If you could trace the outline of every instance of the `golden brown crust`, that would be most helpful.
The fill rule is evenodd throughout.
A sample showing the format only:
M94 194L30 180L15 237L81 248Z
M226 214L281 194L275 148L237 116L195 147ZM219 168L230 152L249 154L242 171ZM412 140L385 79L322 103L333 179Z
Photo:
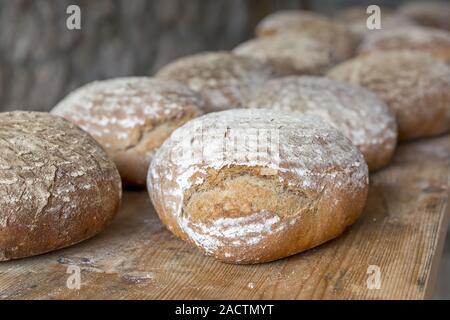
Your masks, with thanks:
M36 255L71 245L91 237L103 230L115 215L119 207L121 198L121 183L119 174L114 164L94 139L74 125L58 117L43 113L29 112L0 113L0 199L0 261Z
M323 122L320 118L280 111L249 109L238 109L209 114L193 120L176 130L158 151L149 170L148 183L149 192L155 208L162 221L175 235L197 247L204 253L226 262L239 263L258 263L279 259L318 245L337 236L360 215L364 206L368 188L368 171L362 156L353 144L339 132Z
M273 13L264 18L256 27L256 35L259 37L265 37L283 33L291 33L310 37L315 40L323 43L334 48L336 57L340 61L347 59L353 55L358 40L356 35L354 34L344 25L319 14L306 11L296 10L287 10Z
M232 54L224 51L218 52L204 52L181 58L170 63L162 68L156 75L158 78L178 81L186 85L193 90L200 93L205 100L205 112L211 112L237 108L242 107L242 98L247 88L253 85L261 83L278 75L277 69L273 66L251 58Z
M148 166L155 151L171 133L174 129L202 113L203 101L196 93L181 84L165 80L142 77L128 77L101 81L92 83L80 88L61 101L51 112L61 116L78 125L93 136L105 149L117 166L125 184L130 185L145 186Z
M389 52L357 57L333 68L327 75L331 78L363 86L379 95L395 113L398 122L399 140L405 140L436 135L449 131L450 127L450 67L427 54L415 51L391 51Z

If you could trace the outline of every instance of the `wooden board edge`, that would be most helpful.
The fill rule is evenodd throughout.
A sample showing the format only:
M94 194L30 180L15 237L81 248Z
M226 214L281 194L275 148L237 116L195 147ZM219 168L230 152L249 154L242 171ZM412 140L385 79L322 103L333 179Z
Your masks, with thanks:
M438 239L442 239L437 243L435 254L432 259L430 274L430 278L428 279L428 283L425 290L423 298L425 300L431 300L435 292L436 287L438 278L438 274L442 259L444 248L449 227L450 215L450 161L448 162L449 170L448 177L447 196L447 200L446 204L445 213L440 224L440 228L439 232Z

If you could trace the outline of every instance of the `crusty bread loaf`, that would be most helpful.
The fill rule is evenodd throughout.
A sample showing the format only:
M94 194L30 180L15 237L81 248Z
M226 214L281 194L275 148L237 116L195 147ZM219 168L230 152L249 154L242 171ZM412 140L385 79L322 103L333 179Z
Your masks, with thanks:
M450 31L450 3L442 1L436 1L429 0L425 1L410 1L403 3L398 9L398 13L422 25L432 27L443 29Z
M343 63L330 70L328 76L334 79L344 81L365 87L379 95L388 105L396 115L400 140L405 140L436 135L449 131L450 127L450 67L444 63L434 59L428 54L415 51L391 51L384 53L379 53L371 55L358 57Z
M119 174L114 164L92 137L67 121L47 113L27 112L0 113L0 261L40 254L77 243L99 233L113 218L118 210L121 198L121 183Z
M434 57L447 63L450 63L450 32L443 30L421 27L413 27L409 26L382 31L368 35L361 44L358 50L358 54L367 54L395 50L413 50L422 51L430 54Z
M368 188L368 169L363 157L356 147L338 131L316 117L281 111L249 109L235 109L206 115L193 120L176 130L157 152L149 170L148 183L149 192L155 208L162 221L175 235L191 243L205 253L223 261L235 263L260 263L285 257L316 246L337 236L359 216L364 206Z
M334 53L334 49L330 45L326 45L309 37L291 34L281 34L277 36L253 39L243 43L236 47L232 52L238 55L247 56L275 66L280 74L286 75L299 74L323 74L327 69L336 64L338 60Z
M242 107L241 101L243 94L249 86L263 82L278 75L274 67L251 58L236 55L226 52L205 52L181 58L170 63L162 68L157 74L158 78L178 81L185 84L195 91L200 92L206 102L205 107L206 112L217 111Z
M260 108L287 111L291 111L318 116L339 130L357 146L364 156L370 170L373 171L379 169L388 164L395 150L397 138L397 129L395 116L381 99L371 92L363 88L322 77L302 76L304 77L288 77L272 80L251 90L245 100L246 108Z
M84 86L70 94L57 105L51 112L65 118L78 125L93 136L104 148L117 165L125 185L145 186L148 166L155 151L171 133L175 129L191 119L201 114L204 102L198 94L181 84L165 80L143 77L128 77L95 82Z
M264 18L256 27L256 36L263 37L271 36L282 33L291 33L310 37L325 44L334 48L334 54L339 60L343 60L347 59L353 55L358 40L357 36L350 31L345 25L330 19L325 16L312 12L297 10L286 10L273 13Z

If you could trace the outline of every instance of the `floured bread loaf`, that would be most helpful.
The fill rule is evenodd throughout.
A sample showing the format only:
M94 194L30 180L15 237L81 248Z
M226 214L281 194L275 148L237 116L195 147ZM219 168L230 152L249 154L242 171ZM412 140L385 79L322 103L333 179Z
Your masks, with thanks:
M165 66L157 73L157 77L163 79L175 80L185 84L202 95L206 102L205 108L206 112L217 111L242 107L242 97L244 93L250 86L261 83L278 75L275 68L268 64L247 57L239 56L226 52L205 52L186 57L181 58Z
M71 245L91 237L103 230L116 214L121 200L121 180L115 165L92 137L64 119L44 113L31 112L0 113L0 261L36 255Z
M307 36L313 39L333 48L335 56L340 60L345 60L353 55L357 42L357 36L350 31L345 25L330 19L325 16L312 12L297 10L286 10L273 13L264 18L256 27L256 36L263 37L272 36L276 34L280 34L293 33L293 34Z
M149 171L148 188L154 206L163 223L177 236L189 242L206 254L227 262L240 263L258 263L282 258L316 246L337 236L359 216L364 206L368 188L368 169L363 157L356 147L338 131L316 117L281 111L249 109L237 109L209 114L191 121L175 131L156 154Z
M241 44L234 49L233 53L257 59L263 62L270 63L276 67L280 74L288 75L297 74L321 74L329 68L337 63L337 59L334 55L334 51L332 47L323 43L316 41L312 38L290 34L285 35L281 34L273 37L259 38L250 40Z
M428 54L415 51L392 51L388 52L358 57L343 63L331 69L328 75L329 77L365 87L379 95L395 113L398 122L399 140L405 140L436 135L449 131L450 127L450 66L434 59Z
M105 149L117 166L125 184L129 185L144 186L149 164L155 151L171 133L175 129L191 119L201 114L201 109L204 103L200 96L185 86L174 82L158 79L142 77L132 77L128 78L120 78L95 82L84 86L70 94L57 105L51 112L67 119L76 124L92 135Z
M383 101L374 94L363 88L326 78L320 77L302 76L304 77L288 77L272 80L251 90L247 97L245 105L249 108L260 108L299 112L305 114L316 115L338 129L358 147L364 156L370 170L376 170L388 164L395 150L397 138L397 128L394 114L389 109Z
M434 1L429 0L425 1L409 1L405 3L399 7L398 12L402 15L409 18L422 25L432 27L444 29L450 31L450 3L443 1Z
M358 54L367 54L395 50L413 50L422 51L430 54L437 59L450 63L450 32L442 30L422 27L413 27L409 27L395 28L395 29L377 32L366 37L358 49Z

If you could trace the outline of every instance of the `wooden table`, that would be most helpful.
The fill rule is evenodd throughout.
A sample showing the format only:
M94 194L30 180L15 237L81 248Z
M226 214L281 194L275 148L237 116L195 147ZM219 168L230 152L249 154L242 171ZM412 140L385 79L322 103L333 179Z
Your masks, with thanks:
M204 256L188 245L172 236L159 221L145 192L126 192L121 212L111 226L99 236L72 247L36 257L0 263L0 298L49 299L55 298L82 299L136 298L141 299L376 299L422 299L431 297L447 228L450 145L450 135L401 145L392 164L387 168L371 176L371 185L366 209L359 221L340 237L312 250L275 262L250 266L225 264ZM79 290L67 288L67 279L80 269L81 286ZM380 288L368 288L368 278L371 285L379 274ZM379 268L379 273L372 274L370 270Z

